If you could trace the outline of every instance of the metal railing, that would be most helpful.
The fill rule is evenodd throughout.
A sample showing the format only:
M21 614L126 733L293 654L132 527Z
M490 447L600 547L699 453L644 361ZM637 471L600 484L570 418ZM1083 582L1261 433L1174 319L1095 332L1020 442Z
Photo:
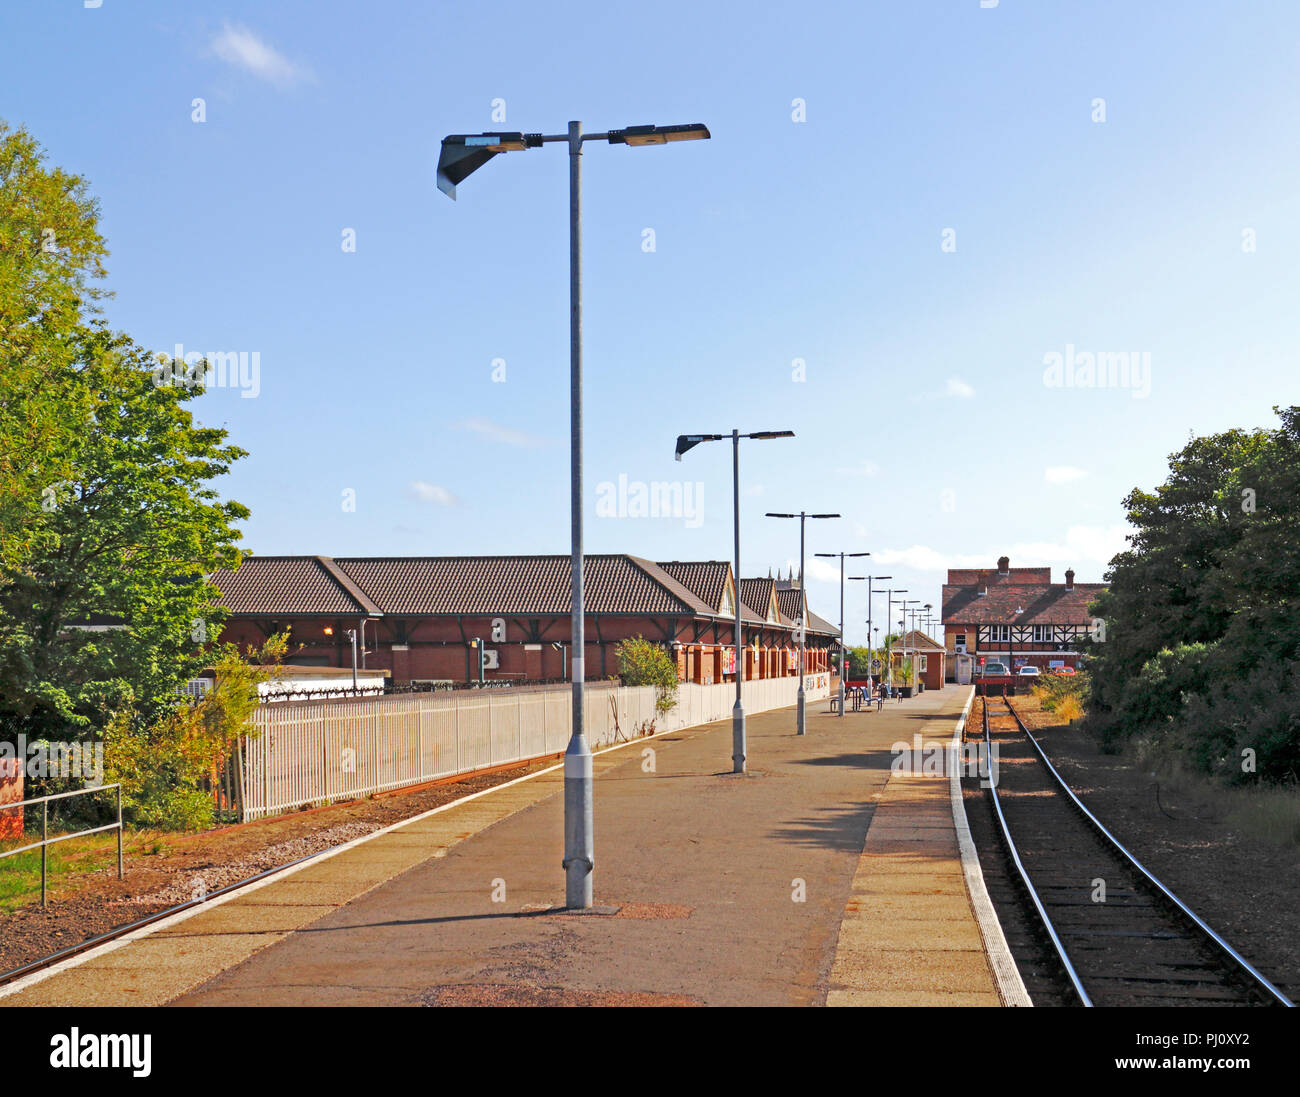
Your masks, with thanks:
M0 809L7 811L40 804L42 809L42 836L40 841L10 850L0 851L0 859L13 856L39 848L41 852L41 907L47 906L48 886L48 847L70 839L113 830L117 830L117 870L119 879L124 878L122 789L120 784L111 784L34 798L17 802L0 804ZM53 801L103 792L111 789L116 789L116 822L49 838L49 804Z
M571 695L569 689L544 687L405 694L372 698L290 701L258 706L253 718L259 734L241 744L235 784L241 822L304 807L367 796L405 786L562 752L571 734ZM593 749L620 741L652 722L658 731L674 730L729 718L735 698L732 686L679 683L676 706L666 714L658 712L656 688L589 682L584 704L584 727ZM746 709L753 713L796 703L797 677L748 681L745 690ZM807 699L820 700L829 694L829 679L824 671L807 675Z

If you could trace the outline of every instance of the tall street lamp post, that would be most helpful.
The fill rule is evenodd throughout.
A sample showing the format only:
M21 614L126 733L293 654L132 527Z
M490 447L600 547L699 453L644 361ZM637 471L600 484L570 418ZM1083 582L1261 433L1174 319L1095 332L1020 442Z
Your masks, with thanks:
M584 135L581 121L571 121L565 134L552 135L496 132L473 135L449 135L442 142L437 172L437 187L454 200L458 183L499 154L535 148L547 143L566 142L569 150L571 467L571 622L572 732L565 756L565 838L566 908L587 909L593 904L593 760L584 734L583 711L585 662L582 495L581 155L583 142L598 140L635 147L711 137L703 124L663 126L645 125Z
M674 458L680 462L684 453L702 442L720 440L730 437L733 443L733 522L734 544L735 618L734 638L736 661L736 699L733 709L733 773L746 772L746 728L742 697L742 682L744 675L740 555L740 534L739 439L746 438L761 440L794 436L794 431L765 431L742 434L734 428L729 434L699 434L678 436Z
M845 558L856 558L870 556L869 552L855 553L816 553L815 556L825 558L840 558L840 616L839 623L841 655L839 693L839 717L845 716L845 699L846 691L845 682L847 674L847 647L845 639L844 590L845 575L844 562Z
M840 514L815 514L801 511L797 513L767 512L766 517L785 518L798 518L800 522L800 555L799 584L801 608L800 612L798 668L799 680L797 695L797 708L796 735L806 735L805 658L806 629L807 625L806 586L804 570L805 522L807 518L821 519L840 518Z

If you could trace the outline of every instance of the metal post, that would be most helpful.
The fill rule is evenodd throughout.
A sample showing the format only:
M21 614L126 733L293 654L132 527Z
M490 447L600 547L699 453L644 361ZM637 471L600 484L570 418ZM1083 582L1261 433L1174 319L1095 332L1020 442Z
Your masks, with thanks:
M117 845L118 876L121 880L124 875L123 840L123 821L122 788L119 783L117 790Z
M593 823L593 759L584 734L584 692L585 652L583 564L582 461L581 225L581 181L582 123L571 120L568 130L570 177L570 323L571 345L571 530L572 732L564 760L566 908L585 909L592 907L594 858Z
M350 637L352 652L352 686L353 696L355 696L358 688L357 671L357 661L358 657L357 640L357 632L354 628L347 631Z
M806 702L804 681L805 677L805 640L807 619L806 608L806 596L804 579L805 537L805 513L801 511L799 516L800 520L800 560L799 583L801 606L801 612L799 636L798 665L799 680L797 694L797 735L806 735Z
M839 716L844 717L845 698L846 696L845 685L847 653L844 631L845 616L844 611L845 554L841 551L840 555L841 563L840 618L839 622L841 643L841 657L839 703Z
M892 668L893 664L892 651L891 647L885 654L885 668L887 676L887 685L892 693ZM888 587L887 592L886 642L888 646L888 638L891 626L890 622L892 617L892 587Z
M745 716L742 700L742 682L744 670L741 598L739 477L739 429L733 429L733 510L735 581L736 587L735 596L736 700L733 709L733 773L746 773L746 733Z
M41 903L44 908L47 902L48 852L48 801L42 801L42 835L41 858Z
M868 575L868 652L868 683L873 685L875 655L872 624L873 620L872 614L873 592L873 577Z

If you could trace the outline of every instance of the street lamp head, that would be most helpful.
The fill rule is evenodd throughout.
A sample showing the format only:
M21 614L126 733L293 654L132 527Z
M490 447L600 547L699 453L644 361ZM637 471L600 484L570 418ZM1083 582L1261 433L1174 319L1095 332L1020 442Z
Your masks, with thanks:
M623 144L631 146L660 145L675 141L708 139L712 136L705 124L689 124L664 126L648 125L630 126L620 130L611 130L608 134L608 141L612 144Z
M675 453L675 460L681 461L683 454L703 442L713 440L719 440L725 436L718 434L697 434L693 435L680 435L677 439Z
M454 200L456 199L456 185L499 153L542 146L542 135L517 132L505 132L474 135L450 135L443 139L437 171L437 188Z
M752 432L743 436L752 439L770 439L786 437L795 437L795 432L786 430L788 431L768 431Z

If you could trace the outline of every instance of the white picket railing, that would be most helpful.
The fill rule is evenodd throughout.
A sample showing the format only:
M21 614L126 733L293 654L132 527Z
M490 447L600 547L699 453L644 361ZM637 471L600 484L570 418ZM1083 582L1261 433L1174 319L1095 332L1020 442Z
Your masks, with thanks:
M253 716L259 735L241 744L240 815L245 821L336 800L347 799L564 751L570 735L571 691L561 685L552 690L521 692L488 690L325 701L280 702L260 705ZM654 731L670 731L729 718L734 700L734 684L704 685L681 683L675 708L665 716L656 716L654 687L592 687L585 691L584 727L592 749L635 738L653 720ZM797 678L748 681L743 690L747 714L795 704ZM806 676L806 690L809 701L829 696L829 677L824 673Z

